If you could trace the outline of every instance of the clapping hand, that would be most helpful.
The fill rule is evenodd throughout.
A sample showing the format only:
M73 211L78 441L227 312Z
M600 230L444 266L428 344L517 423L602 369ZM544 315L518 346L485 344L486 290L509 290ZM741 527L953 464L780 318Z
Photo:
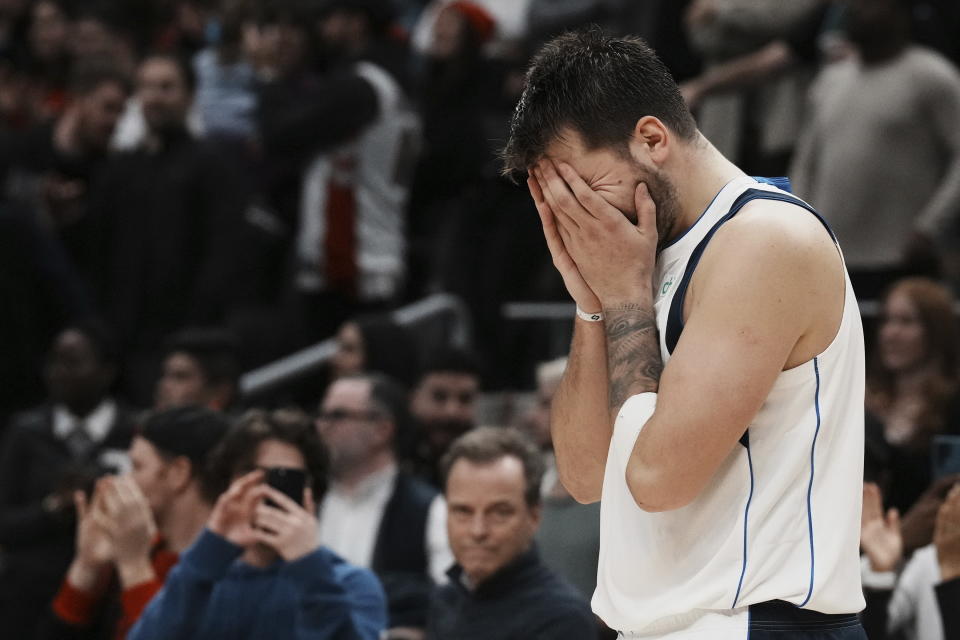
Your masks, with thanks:
M89 591L94 588L104 567L113 560L114 554L113 544L107 529L108 522L103 511L103 492L99 482L90 500L82 490L75 491L73 497L77 515L75 549L75 556L69 568L67 578L69 583L80 590Z
M106 477L102 482L105 511L108 522L107 527L115 552L115 561L123 586L129 587L147 582L156 577L151 560L151 552L158 531L149 503L138 485L131 476Z
M874 571L885 572L897 569L903 558L903 540L901 535L899 514L896 509L891 509L884 515L881 492L875 483L864 483L861 529L861 548L867 556Z

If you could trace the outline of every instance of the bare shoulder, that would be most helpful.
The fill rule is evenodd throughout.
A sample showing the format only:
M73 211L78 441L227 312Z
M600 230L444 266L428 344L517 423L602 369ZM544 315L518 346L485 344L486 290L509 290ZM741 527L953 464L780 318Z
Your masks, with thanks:
M790 281L800 282L809 277L827 277L832 273L842 274L842 262L831 234L818 218L801 207L790 203L766 200L757 200L747 204L742 211L719 229L703 254L703 263L707 270L721 269L728 263L733 269L748 263L752 270L761 270L772 274L781 274Z
M797 205L769 200L757 200L746 205L742 211L719 229L707 247L691 283L691 306L685 305L685 316L704 303L712 314L718 305L736 304L743 315L755 313L784 323L797 336L798 348L790 359L812 357L827 347L835 334L842 317L845 287L843 262L833 238L818 218Z

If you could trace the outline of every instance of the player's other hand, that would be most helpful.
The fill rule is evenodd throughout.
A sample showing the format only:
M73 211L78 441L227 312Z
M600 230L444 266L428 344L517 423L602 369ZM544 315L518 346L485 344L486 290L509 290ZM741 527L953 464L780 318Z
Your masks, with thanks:
M569 293L579 308L585 312L592 313L601 311L601 302L587 284L567 250L561 237L554 213L550 206L546 201L543 192L536 178L531 175L526 181L541 220L545 238L555 267L559 272Z
M637 222L633 223L618 209L597 193L566 163L543 160L533 169L533 173L553 214L557 229L564 246L586 283L605 307L636 303L651 296L657 246L656 206L645 184L639 184L634 192Z
M884 514L880 489L875 483L864 483L861 528L861 547L870 562L872 570L879 572L895 571L903 560L903 541L900 530L900 518L896 509L891 509Z

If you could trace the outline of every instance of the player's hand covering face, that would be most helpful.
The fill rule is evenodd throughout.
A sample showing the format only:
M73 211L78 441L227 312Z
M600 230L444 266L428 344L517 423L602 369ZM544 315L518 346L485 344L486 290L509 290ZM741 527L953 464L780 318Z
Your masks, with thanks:
M638 223L631 223L623 213L589 187L567 163L542 160L532 171L535 186L531 185L532 192L539 186L546 207L538 204L538 209L548 208L563 250L571 259L586 285L604 307L636 301L645 288L649 290L654 270L657 246L656 206L645 184L640 183L634 192ZM556 249L550 247L557 263ZM545 222L545 233L552 231ZM541 210L541 219L546 218Z

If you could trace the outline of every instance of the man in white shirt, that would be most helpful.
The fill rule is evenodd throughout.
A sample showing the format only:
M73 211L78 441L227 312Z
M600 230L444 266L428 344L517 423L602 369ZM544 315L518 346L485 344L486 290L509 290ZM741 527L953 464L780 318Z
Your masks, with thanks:
M446 511L442 496L427 484L399 471L395 448L406 402L405 393L384 375L372 374L340 379L332 384L325 397L316 424L331 457L331 484L319 508L320 536L323 543L352 564L373 569L383 582L388 597L391 627L424 628L427 599L434 584L444 581L444 573L453 562L446 535Z

